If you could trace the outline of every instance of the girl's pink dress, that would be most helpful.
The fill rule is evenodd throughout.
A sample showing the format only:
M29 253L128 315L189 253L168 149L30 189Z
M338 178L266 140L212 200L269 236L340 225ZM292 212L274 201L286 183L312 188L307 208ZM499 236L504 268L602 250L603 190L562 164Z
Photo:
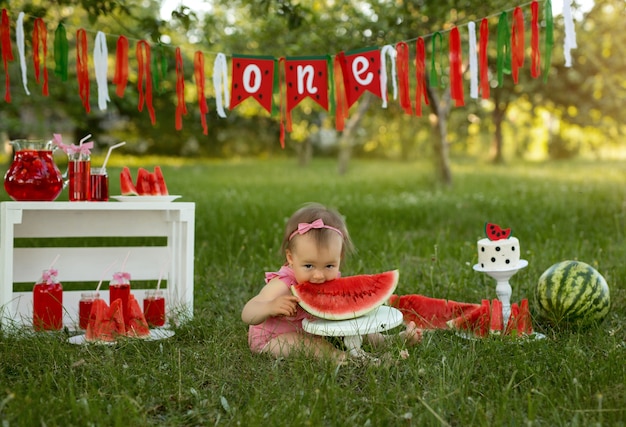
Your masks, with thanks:
M268 342L274 338L285 333L298 332L303 332L302 324L302 320L306 318L311 318L312 316L306 312L298 305L296 315L292 317L271 317L262 323L257 325L249 325L248 341L251 351L257 353L262 353ZM288 266L284 266L277 272L266 272L265 283L277 277L289 288L293 285L297 284L293 270Z

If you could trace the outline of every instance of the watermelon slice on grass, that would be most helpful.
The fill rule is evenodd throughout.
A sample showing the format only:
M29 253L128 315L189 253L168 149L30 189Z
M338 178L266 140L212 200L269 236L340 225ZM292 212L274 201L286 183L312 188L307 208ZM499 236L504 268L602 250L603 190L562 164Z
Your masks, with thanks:
M122 310L121 299L115 300L109 307L103 299L96 299L93 304L85 337L86 341L99 341L112 342L117 340L120 336L124 336L126 332Z
M125 319L126 329L127 336L132 337L144 338L150 336L150 331L144 315L136 299L133 294L130 294L128 302L128 319Z
M418 328L423 329L439 329L447 327L447 322L479 307L479 304L467 303L461 303L449 300L443 299L432 298L417 294L409 295L392 295L389 301L389 305L398 309L402 312L406 324L413 321Z

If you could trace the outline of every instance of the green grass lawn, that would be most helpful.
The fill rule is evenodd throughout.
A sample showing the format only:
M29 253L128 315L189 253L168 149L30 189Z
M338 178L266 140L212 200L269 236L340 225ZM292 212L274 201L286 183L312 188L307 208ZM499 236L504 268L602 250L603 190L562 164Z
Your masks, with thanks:
M528 425L549 426L624 425L626 421L626 262L626 168L620 163L571 162L498 166L458 162L453 168L454 184L450 189L437 184L429 164L355 160L346 176L337 176L335 161L317 159L306 169L289 160L163 165L170 192L196 203L195 318L176 329L174 338L155 342L124 341L114 346L75 346L67 343L65 334L0 333L0 418L4 426L145 426L150 425L335 426ZM492 338L471 341L446 330L428 334L420 345L409 348L409 359L401 359L402 341L392 338L384 348L369 349L376 355L390 354L392 362L379 367L351 364L337 368L330 363L298 357L280 361L249 353L245 326L239 318L244 303L262 288L264 271L275 270L283 263L278 250L286 218L307 201L317 201L339 209L344 215L358 251L342 265L343 276L400 269L398 292L471 302L495 298L495 281L471 269L477 258L475 241L484 236L485 221L512 228L530 265L512 278L513 301L530 298L537 279L551 264L571 258L589 263L602 273L611 287L612 308L608 319L599 327L583 331L555 330L536 324L548 339L526 343ZM110 167L112 194L118 194L118 168Z

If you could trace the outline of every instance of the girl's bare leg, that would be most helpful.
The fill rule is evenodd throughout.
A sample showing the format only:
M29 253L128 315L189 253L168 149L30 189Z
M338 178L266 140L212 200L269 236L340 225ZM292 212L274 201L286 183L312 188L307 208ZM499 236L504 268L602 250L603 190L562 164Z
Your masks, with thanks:
M268 353L275 357L288 357L290 354L302 352L316 358L331 358L341 362L345 359L346 354L333 346L327 341L321 337L308 335L301 333L293 332L281 335L269 341L264 349L264 353Z

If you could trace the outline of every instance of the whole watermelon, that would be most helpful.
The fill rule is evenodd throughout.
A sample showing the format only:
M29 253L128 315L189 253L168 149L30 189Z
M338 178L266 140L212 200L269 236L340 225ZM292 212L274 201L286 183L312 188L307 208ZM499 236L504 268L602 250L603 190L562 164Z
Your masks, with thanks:
M591 266L583 262L569 260L555 264L546 270L540 277L534 293L535 306L538 317L546 320L554 325L568 325L583 327L599 323L607 316L610 308L610 299L609 288L603 276Z

